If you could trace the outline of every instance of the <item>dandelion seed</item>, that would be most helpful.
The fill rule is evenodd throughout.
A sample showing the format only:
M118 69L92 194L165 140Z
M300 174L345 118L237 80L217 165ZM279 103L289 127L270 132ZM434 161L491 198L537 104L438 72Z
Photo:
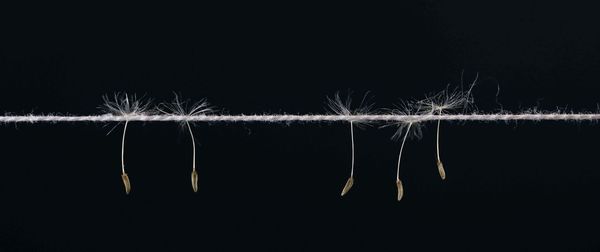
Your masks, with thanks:
M403 122L394 122L387 124L381 127L395 126L397 129L392 137L392 140L398 140L402 137L402 141L398 157L396 176L397 196L397 200L400 201L404 195L404 191L403 184L400 178L400 167L404 146L408 137L411 136L415 137L420 138L422 133L421 127L422 127L418 120L413 121ZM422 113L421 104L418 102L403 102L396 106L396 108L389 111L390 114L407 116L410 115L417 115Z
M364 95L362 101L356 109L352 109L351 106L352 100L349 94L344 102L340 97L339 93L335 93L334 98L327 98L328 102L328 106L331 111L336 114L341 115L357 115L368 114L374 104L365 103L368 96L368 92ZM366 125L366 122L358 121L350 121L351 148L351 167L350 176L347 181L342 190L341 195L342 196L346 195L352 187L354 183L354 173L355 158L354 135L354 131L353 131L355 123L359 127L362 125Z
M114 95L114 100L109 99L108 96L104 96L103 98L105 102L103 108L104 111L110 113L126 117L136 115L140 115L145 114L149 106L149 101L138 100L135 95L130 97L126 93L122 95L118 93ZM129 194L131 190L131 185L129 177L126 172L125 169L124 152L125 154L125 139L128 125L129 121L127 119L125 122L122 138L121 157L122 174L121 176L125 189L126 194Z
M180 101L178 96L175 95L174 101L169 104L161 103L156 109L163 114L185 116L193 116L204 115L212 112L213 109L204 99L190 106L188 101ZM198 174L196 170L196 148L194 135L191 126L190 122L187 120L182 121L182 126L186 126L189 131L192 143L192 167L191 180L193 191L196 192L198 191Z
M428 114L435 115L433 114L441 115L445 112L460 109L458 108L463 108L463 112L473 103L473 99L471 95L471 92L477 81L478 77L477 75L475 79L468 90L464 91L456 89L451 92L448 88L441 92L428 97L416 103L424 110L423 114ZM442 180L445 180L446 176L443 163L442 164L440 153L440 128L441 120L437 120L436 139L436 155L435 157L439 175Z

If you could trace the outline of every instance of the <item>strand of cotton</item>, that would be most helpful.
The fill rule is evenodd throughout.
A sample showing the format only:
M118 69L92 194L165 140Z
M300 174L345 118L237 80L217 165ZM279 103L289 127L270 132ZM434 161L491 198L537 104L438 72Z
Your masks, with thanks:
M430 114L422 115L369 114L357 115L291 115L283 114L261 115L150 115L137 114L123 115L114 115L110 114L100 115L76 116L40 115L0 116L0 122L7 123L40 123L49 122L53 123L64 122L123 122L127 121L152 122L227 122L231 123L240 122L263 122L270 123L285 122L289 123L298 122L403 122L409 123L412 122L421 122L442 120L443 121L587 121L600 120L600 114L592 113L521 113L517 114L451 114L434 115Z

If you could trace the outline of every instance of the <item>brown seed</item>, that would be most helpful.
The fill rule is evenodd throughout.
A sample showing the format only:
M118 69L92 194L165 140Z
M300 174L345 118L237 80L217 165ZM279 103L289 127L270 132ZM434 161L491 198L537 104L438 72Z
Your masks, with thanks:
M198 175L196 171L194 171L196 170L192 171L191 178L193 190L195 192L199 191L198 190Z
M442 180L445 180L446 176L446 175L443 164L438 158L436 161L438 169L439 174Z
M343 196L350 190L353 185L353 177L350 177L347 181L342 191L341 196Z
M127 195L130 193L131 189L130 181L127 174L125 173L123 173L122 176L122 180L124 184L125 188L125 191Z
M402 198L404 193L403 186L403 185L400 179L399 178L396 182L398 192L397 196L397 200L400 201Z

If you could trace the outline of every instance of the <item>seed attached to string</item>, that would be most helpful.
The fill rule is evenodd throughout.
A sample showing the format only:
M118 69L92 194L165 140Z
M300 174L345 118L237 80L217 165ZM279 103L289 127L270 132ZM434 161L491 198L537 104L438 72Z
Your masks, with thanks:
M327 98L327 104L330 110L334 113L338 115L346 116L355 115L362 115L369 114L369 112L374 105L367 102L368 95L368 91L363 97L359 105L355 108L351 108L352 100L349 93L344 102L340 97L339 93L336 93L333 98ZM368 124L367 122L361 121L350 121L351 146L352 150L351 173L342 190L341 196L346 195L354 184L354 180L353 176L354 172L354 161L355 157L354 150L354 137L353 128L355 122L357 127Z
M462 75L461 78L461 88L453 90L446 89L434 95L429 96L422 100L416 102L422 112L431 115L441 115L448 111L463 109L463 113L467 110L474 101L471 94L473 88L477 82L478 78L478 73L468 90L463 91L462 86ZM438 169L438 172L442 180L445 180L446 176L443 164L441 160L439 143L440 141L440 126L441 120L437 119L436 144L436 165Z
M138 115L144 115L149 106L149 101L141 99L137 99L135 95L129 97L126 93L122 94L117 93L112 100L108 95L103 97L104 102L103 109L105 112L120 116L126 117ZM129 178L125 170L124 154L125 146L125 138L128 125L129 121L127 119L125 122L122 138L121 157L122 174L121 177L124 185L126 194L129 194L131 190L131 186Z
M188 101L181 101L176 93L175 96L174 101L170 103L161 103L156 109L164 114L169 115L175 115L177 116L188 117L204 115L212 112L213 108L203 99L196 103L192 104ZM189 132L192 144L192 169L191 178L192 188L194 192L198 192L198 174L196 170L196 148L194 135L190 123L187 119L181 122L181 126L186 127Z

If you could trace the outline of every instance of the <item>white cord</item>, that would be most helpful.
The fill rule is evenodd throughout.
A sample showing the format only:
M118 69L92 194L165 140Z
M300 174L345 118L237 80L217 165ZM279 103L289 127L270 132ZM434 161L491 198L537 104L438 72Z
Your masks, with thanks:
M129 114L131 115L113 115L109 114L103 115L75 116L39 115L9 116L0 116L0 123L21 123L26 122L31 123L54 122L125 122L129 121L158 122L162 121L181 122L189 121L194 122L271 122L275 123L280 122L392 122L404 122L411 123L440 120L443 121L581 121L600 120L600 114L592 114L582 113L578 114L570 113L524 113L520 114L460 114L448 115L450 114L436 115L431 114L423 115L405 115L383 114L347 115L282 115L280 114L268 115L157 115Z

